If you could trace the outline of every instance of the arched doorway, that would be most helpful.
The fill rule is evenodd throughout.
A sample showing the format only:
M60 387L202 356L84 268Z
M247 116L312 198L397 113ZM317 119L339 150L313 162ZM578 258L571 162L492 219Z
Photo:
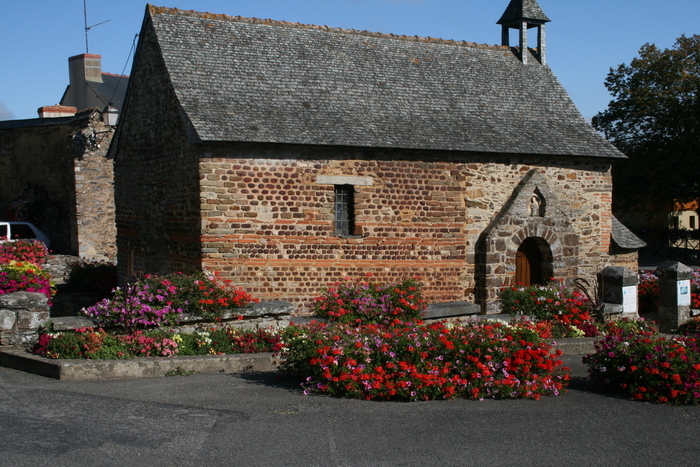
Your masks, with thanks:
M523 241L516 253L516 269L515 280L516 284L531 285L536 285L543 284L552 276L551 257L551 251L547 242L542 239L537 239L533 237L529 237Z

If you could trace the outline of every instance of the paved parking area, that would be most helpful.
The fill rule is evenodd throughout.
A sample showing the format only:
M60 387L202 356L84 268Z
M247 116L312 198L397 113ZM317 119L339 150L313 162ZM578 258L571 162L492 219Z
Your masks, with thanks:
M0 367L0 433L2 437L1 466L200 465L378 466L459 465L492 466L509 465L696 465L700 449L696 436L700 429L700 408L667 406L634 402L587 391L584 368L578 356L565 356L565 363L572 367L573 383L569 393L540 400L473 401L461 400L409 403L381 403L303 395L296 382L273 372L232 375L226 373L107 381L61 381Z

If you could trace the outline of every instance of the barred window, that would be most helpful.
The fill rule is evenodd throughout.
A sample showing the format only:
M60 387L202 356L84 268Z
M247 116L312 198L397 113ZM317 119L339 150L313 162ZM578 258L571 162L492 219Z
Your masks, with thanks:
M335 234L341 236L348 236L353 235L354 231L354 185L335 185Z

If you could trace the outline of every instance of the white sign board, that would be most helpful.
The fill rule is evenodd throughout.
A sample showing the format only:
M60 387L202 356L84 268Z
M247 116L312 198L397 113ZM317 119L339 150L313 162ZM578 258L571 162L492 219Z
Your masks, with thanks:
M677 301L678 299L678 306L690 306L691 302L691 291L690 280L683 280L677 282L678 286Z
M622 287L623 297L623 313L635 313L638 311L637 302L637 285L631 286Z

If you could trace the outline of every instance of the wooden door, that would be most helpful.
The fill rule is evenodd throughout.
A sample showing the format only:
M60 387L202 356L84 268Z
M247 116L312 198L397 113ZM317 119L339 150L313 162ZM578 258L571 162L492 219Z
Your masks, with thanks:
M531 238L527 238L521 245L516 254L516 283L527 285L525 286L540 284L544 283L542 275L542 255L539 247L536 241Z

